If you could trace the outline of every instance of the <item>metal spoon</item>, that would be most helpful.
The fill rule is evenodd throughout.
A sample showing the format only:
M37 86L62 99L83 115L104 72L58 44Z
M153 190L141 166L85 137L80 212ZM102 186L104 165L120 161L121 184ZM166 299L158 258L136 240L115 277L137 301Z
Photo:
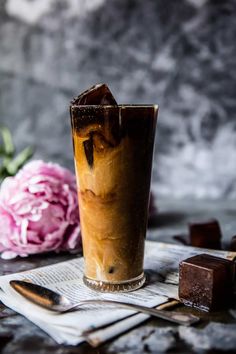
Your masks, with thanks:
M71 302L68 298L42 286L24 281L16 280L11 280L10 285L19 293L32 302L43 307L57 312L64 313L69 311L74 310L83 305L90 304L94 304L115 305L118 307L126 308L134 310L156 317L176 323L188 326L197 322L200 320L198 317L190 314L185 314L171 311L171 312L156 309L129 303L117 301L109 300L85 300L80 302L76 304L71 303Z

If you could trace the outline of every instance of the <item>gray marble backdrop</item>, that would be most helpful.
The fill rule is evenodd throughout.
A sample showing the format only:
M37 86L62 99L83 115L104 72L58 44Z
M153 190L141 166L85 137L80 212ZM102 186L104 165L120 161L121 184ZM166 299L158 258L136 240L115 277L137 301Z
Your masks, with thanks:
M158 103L160 107L154 162L153 187L158 196L176 198L236 198L236 33L236 1L195 0L0 0L0 122L7 124L12 131L19 149L29 144L36 147L36 157L61 163L73 170L73 164L68 107L71 98L94 83L107 82L120 103Z

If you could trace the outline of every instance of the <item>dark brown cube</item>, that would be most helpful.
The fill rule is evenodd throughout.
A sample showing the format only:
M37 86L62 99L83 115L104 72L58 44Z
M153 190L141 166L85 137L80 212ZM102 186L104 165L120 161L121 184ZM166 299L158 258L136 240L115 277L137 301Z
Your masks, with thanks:
M234 262L229 260L205 254L201 254L182 261L179 268L179 299L186 305L191 306L206 311L216 311L231 305L233 295L234 264Z
M195 223L190 223L189 225L190 243L192 246L204 248L215 249L221 249L221 231L220 226L217 220L213 219L208 221Z
M232 237L230 246L230 250L234 252L236 252L236 235Z

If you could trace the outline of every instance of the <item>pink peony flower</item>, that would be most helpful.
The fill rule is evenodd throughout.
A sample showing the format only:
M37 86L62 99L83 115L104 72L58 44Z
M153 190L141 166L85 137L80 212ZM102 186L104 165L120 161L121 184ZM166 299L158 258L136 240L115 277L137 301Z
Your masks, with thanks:
M1 186L0 193L0 252L2 252L2 258L8 259L16 257L18 255L24 257L30 254L52 251L69 250L76 250L81 246L77 194L75 176L68 170L52 163L46 163L42 161L32 161L24 166L14 177L9 177L4 180Z

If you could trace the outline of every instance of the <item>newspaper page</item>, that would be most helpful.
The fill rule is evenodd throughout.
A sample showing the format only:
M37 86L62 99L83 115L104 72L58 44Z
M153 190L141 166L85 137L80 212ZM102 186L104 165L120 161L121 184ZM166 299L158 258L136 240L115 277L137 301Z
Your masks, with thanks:
M91 290L84 285L82 280L83 270L83 258L76 258L72 260L20 273L0 277L0 298L5 305L22 314L45 331L59 343L63 343L74 345L78 344L85 340L92 343L97 329L102 328L96 337L96 343L100 343L128 329L147 319L148 315L139 314L135 315L136 311L117 308L109 305L85 305L73 312L61 314L44 309L30 302L17 293L9 285L9 281L14 279L25 280L47 287L69 298L73 304L88 299L106 299L127 302L140 305L144 304L149 307L153 307L164 303L170 298L178 299L178 267L181 260L196 254L204 252L227 258L233 258L236 254L222 251L211 251L207 250L175 245L171 245L155 242L147 241L145 253L145 271L148 277L147 283L142 289L129 293L113 294L101 293Z

